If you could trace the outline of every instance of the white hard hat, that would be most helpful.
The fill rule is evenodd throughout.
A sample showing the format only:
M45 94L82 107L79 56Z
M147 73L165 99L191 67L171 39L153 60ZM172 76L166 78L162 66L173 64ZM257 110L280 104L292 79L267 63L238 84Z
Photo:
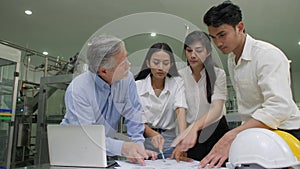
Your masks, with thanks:
M231 145L229 156L229 162L226 163L226 167L229 169L242 168L277 168L293 167L295 169L300 169L300 161L298 161L285 141L278 135L270 130L265 129L261 128L252 128L243 131L239 133Z

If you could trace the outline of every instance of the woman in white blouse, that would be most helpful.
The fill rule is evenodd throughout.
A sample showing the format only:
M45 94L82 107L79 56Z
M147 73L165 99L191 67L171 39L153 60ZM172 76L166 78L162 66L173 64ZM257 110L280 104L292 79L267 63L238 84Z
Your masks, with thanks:
M226 111L224 103L226 99L227 90L226 83L226 76L224 70L216 66L212 57L212 48L210 40L207 34L201 31L193 31L185 39L184 50L189 66L179 71L179 73L184 80L186 94L188 107L187 114L187 122L189 126L184 132L177 137L173 144L176 145L176 151L171 155L177 159L175 160L191 161L191 159L201 160L203 158L208 154L214 145L229 129L226 120L224 116ZM185 148L182 147L189 147Z
M177 116L178 128L180 133L186 129L186 111L187 105L185 95L183 79L179 76L175 62L173 53L169 45L165 43L157 43L152 45L148 51L141 70L136 78L136 83L139 96L142 104L143 110L142 116L145 127L144 135L146 139L144 144L146 149L149 149L154 151L163 152L165 157L169 157L174 149L170 146L176 137L176 118Z

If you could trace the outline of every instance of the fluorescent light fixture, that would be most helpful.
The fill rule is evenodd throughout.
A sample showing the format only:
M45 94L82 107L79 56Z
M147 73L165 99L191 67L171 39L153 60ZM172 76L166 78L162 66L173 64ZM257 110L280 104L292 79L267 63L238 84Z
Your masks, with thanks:
M32 14L32 11L30 10L25 10L25 14L30 15Z
M153 31L150 35L153 37L157 36L156 35L155 31L154 33Z
M44 51L43 53L44 55L48 55L48 52Z

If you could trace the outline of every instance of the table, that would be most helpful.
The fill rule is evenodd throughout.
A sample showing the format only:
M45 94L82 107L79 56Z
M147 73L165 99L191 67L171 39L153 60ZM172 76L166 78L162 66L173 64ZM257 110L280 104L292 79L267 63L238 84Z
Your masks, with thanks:
M35 165L23 167L17 168L15 169L115 169L113 168L118 166L118 164L116 163L114 164L110 167L107 168L103 167L86 167L88 168L82 167L70 167L54 166L50 166L50 164L45 164Z

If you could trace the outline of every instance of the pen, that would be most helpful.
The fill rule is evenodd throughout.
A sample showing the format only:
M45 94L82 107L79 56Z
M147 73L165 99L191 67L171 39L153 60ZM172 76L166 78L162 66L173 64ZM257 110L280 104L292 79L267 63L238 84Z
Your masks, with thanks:
M163 162L166 162L163 151L160 151L161 154L163 159Z

